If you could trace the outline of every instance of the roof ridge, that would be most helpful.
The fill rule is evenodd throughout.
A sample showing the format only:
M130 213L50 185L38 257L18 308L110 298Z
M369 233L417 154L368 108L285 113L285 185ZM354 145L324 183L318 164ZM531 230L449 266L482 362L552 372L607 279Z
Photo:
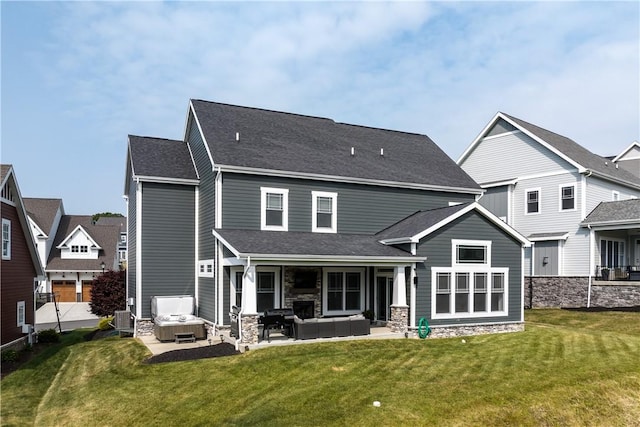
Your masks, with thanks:
M169 141L186 143L186 142L180 139L168 138L161 137L147 136L130 134L128 136L130 139L131 137L145 139L152 139L156 140Z
M346 126L357 127L366 129L377 130L388 132L392 132L397 133L408 135L423 136L429 138L426 134L423 134L415 132L400 131L400 130L384 128L379 127L354 124L339 122L335 122L336 124Z
M234 104L205 100L196 98L192 98L191 101L197 101L210 104L214 104L223 106L259 111L289 115L293 116L310 118L324 120L336 123L333 119L326 117L297 113L258 107L253 107Z
M569 140L578 145L584 149L596 155L598 154L596 154L592 152L582 145L578 143L572 139L566 136L553 131L542 127L527 121L511 115L507 113L503 112L499 113L503 114L508 117L524 123L528 125L541 130L549 133ZM601 156L597 155L600 157L603 157Z

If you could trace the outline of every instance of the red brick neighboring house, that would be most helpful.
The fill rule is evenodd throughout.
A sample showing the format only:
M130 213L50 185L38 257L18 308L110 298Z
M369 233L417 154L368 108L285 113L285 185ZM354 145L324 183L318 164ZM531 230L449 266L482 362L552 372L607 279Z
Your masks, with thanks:
M0 300L1 316L0 339L1 348L18 347L29 341L32 328L35 322L34 284L44 274L39 259L14 171L12 165L0 165L1 193L0 199L2 254L0 262Z

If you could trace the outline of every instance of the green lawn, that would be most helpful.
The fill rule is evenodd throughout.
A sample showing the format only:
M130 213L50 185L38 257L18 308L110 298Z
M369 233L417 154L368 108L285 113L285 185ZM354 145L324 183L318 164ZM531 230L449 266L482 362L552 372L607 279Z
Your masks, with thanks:
M327 425L493 425L640 425L640 313L620 312L587 313L561 310L538 310L527 312L526 332L483 336L451 339L405 340L370 340L302 345L251 351L240 356L147 366L140 362L150 354L137 340L113 338L81 343L81 331L64 336L66 344L1 380L2 424L47 426L142 425L291 425L304 426ZM380 400L380 408L371 404Z

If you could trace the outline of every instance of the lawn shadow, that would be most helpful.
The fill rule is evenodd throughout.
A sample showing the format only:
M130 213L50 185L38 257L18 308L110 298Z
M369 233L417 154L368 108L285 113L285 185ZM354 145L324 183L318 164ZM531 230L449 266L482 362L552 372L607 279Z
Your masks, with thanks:
M569 307L563 308L561 309L569 311L588 312L640 312L640 306L631 306L627 307L582 307L571 308Z

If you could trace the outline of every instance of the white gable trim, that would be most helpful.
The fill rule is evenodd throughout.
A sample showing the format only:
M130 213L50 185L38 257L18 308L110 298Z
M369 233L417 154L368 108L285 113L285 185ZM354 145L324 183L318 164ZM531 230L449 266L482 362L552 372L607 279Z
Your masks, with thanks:
M499 111L489 123L475 139L467 149L463 153L458 160L456 164L461 165L476 147L479 144L485 139L484 136L489 129L497 123L497 121L501 119L512 125L531 138L552 152L578 169L579 173L585 173L587 169L564 154L548 143L527 130L511 119Z
M439 229L464 215L472 210L475 210L495 225L497 226L512 237L520 242L523 246L527 247L531 246L530 241L525 237L485 208L481 206L478 202L474 202L439 222L419 233L413 236L401 238L383 240L379 242L386 245L406 243L419 243L420 240Z
M638 141L634 141L624 150L617 156L612 160L614 163L620 160L621 159L630 151L635 147L639 149L640 149L640 144ZM627 159L622 159L625 160L638 159L639 157L634 157Z
M38 234L33 237L41 237L45 239L49 237L48 236L37 224L30 216L27 216L28 221L31 227L36 230Z
M100 250L102 248L91 236L81 225L78 225L72 232L68 234L65 238L57 247L58 249L62 249L67 247L67 243L72 239L75 234L79 231L84 234L87 239L92 243L92 248Z

